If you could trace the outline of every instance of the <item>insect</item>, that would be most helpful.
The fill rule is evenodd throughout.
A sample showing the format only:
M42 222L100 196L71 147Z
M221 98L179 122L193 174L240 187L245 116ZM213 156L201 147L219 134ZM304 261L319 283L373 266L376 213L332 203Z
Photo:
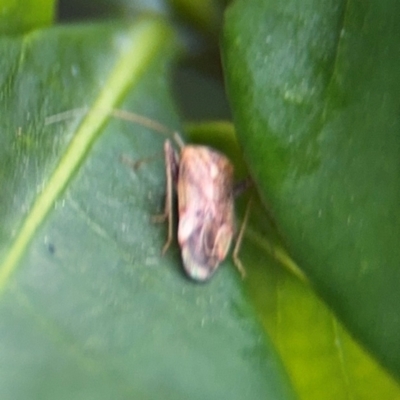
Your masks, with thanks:
M234 200L235 194L245 184L234 185L234 169L230 160L223 154L207 146L185 144L177 132L172 132L159 123L141 115L126 111L116 109L109 111L110 115L129 121L134 122L169 136L175 141L179 148L179 152L175 150L170 139L165 140L164 148L166 179L166 195L164 212L153 219L157 222L168 222L168 236L162 252L164 255L173 241L173 206L174 188L177 194L178 206L178 231L177 235L185 271L190 278L197 281L206 281L212 276L220 264L227 256L236 231L235 226ZM233 253L233 260L242 276L246 275L245 271L238 257L239 250L245 226L248 216L248 208L238 235Z
M181 250L182 260L186 272L193 280L204 281L211 277L221 262L225 259L230 247L234 232L233 166L226 156L206 146L185 145L181 146L179 155L173 148L168 139L164 144L167 184L165 210L162 219L168 219L168 236L164 251L165 252L171 243L173 231L172 222L172 188L176 187L178 203L178 240Z

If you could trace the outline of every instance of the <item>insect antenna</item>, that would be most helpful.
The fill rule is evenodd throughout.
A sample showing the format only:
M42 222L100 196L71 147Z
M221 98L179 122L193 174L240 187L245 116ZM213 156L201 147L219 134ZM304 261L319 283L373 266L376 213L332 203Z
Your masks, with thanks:
M111 109L102 111L95 110L104 113L116 118L137 124L173 139L180 149L185 146L184 142L178 132L170 129L158 122L148 117L132 112L121 109ZM45 125L56 123L78 116L88 114L93 111L86 107L81 107L61 112L45 118Z

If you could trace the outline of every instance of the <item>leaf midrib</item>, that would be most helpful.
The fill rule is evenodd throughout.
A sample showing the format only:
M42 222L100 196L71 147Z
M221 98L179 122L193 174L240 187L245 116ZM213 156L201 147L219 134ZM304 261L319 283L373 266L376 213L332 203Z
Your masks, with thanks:
M133 87L138 81L159 50L172 37L168 28L159 21L151 20L141 20L133 25L128 35L130 39L130 46L122 51L103 88L77 130L71 142L32 207L0 267L0 293L4 290L11 276L17 267L36 231L53 207L54 203L65 188L77 169L81 165L93 144L101 132L101 128L109 117L109 113L104 112L104 110L112 110L127 91L127 87Z

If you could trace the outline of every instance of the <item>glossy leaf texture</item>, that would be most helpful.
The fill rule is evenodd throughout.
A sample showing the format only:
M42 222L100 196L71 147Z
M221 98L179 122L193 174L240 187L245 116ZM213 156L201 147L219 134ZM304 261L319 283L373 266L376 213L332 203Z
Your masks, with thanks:
M394 375L400 378L400 292L398 288L400 280L400 162L400 97L400 54L398 45L400 38L399 3L395 1L366 3L355 1L345 2L329 1L283 2L256 0L234 2L226 14L223 44L223 56L228 90L240 143L259 192L276 223L283 241L291 256L304 272L317 292L334 311L356 339L360 342Z
M0 176L2 190L0 194L0 399L163 399L293 399L290 383L233 266L228 261L208 285L193 284L183 275L178 247L174 244L163 258L160 253L166 237L166 226L151 223L151 217L163 209L165 179L162 152L163 136L141 126L111 118L106 111L117 107L137 112L173 128L180 126L168 88L169 66L178 46L171 28L160 20L145 18L126 23L62 27L35 32L22 38L1 38L1 95ZM145 157L156 158L137 169L132 168L132 163ZM57 118L52 115L76 109Z

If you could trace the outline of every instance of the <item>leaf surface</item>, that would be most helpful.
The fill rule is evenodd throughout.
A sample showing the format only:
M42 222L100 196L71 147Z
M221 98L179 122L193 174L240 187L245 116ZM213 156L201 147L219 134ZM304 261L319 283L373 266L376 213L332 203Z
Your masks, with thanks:
M291 256L304 272L318 293L335 312L358 341L362 343L398 378L400 369L400 290L400 248L397 241L400 236L400 142L399 93L400 89L399 48L400 29L396 19L400 12L398 2L374 3L323 1L281 2L261 1L236 1L227 13L223 45L228 89L240 141L245 157L262 198L272 214L279 229L281 237Z
M51 25L53 21L55 12L55 0L2 0L0 7L0 34L14 35L23 33L31 30L45 27Z
M76 26L46 30L21 38L1 40L2 54L2 87L7 89L2 99L0 165L2 190L0 194L0 345L1 399L147 399L266 399L290 399L293 394L285 372L242 286L241 279L229 261L208 285L195 285L183 275L178 247L174 244L163 259L160 254L166 235L166 226L151 224L151 216L163 209L165 177L162 153L163 136L141 126L110 118L108 110L117 106L152 118L172 128L180 126L168 88L169 65L178 45L171 30L164 22L154 19L138 19L131 24ZM130 163L155 154L159 160L133 170ZM78 110L54 118L56 113L86 106L86 111Z

